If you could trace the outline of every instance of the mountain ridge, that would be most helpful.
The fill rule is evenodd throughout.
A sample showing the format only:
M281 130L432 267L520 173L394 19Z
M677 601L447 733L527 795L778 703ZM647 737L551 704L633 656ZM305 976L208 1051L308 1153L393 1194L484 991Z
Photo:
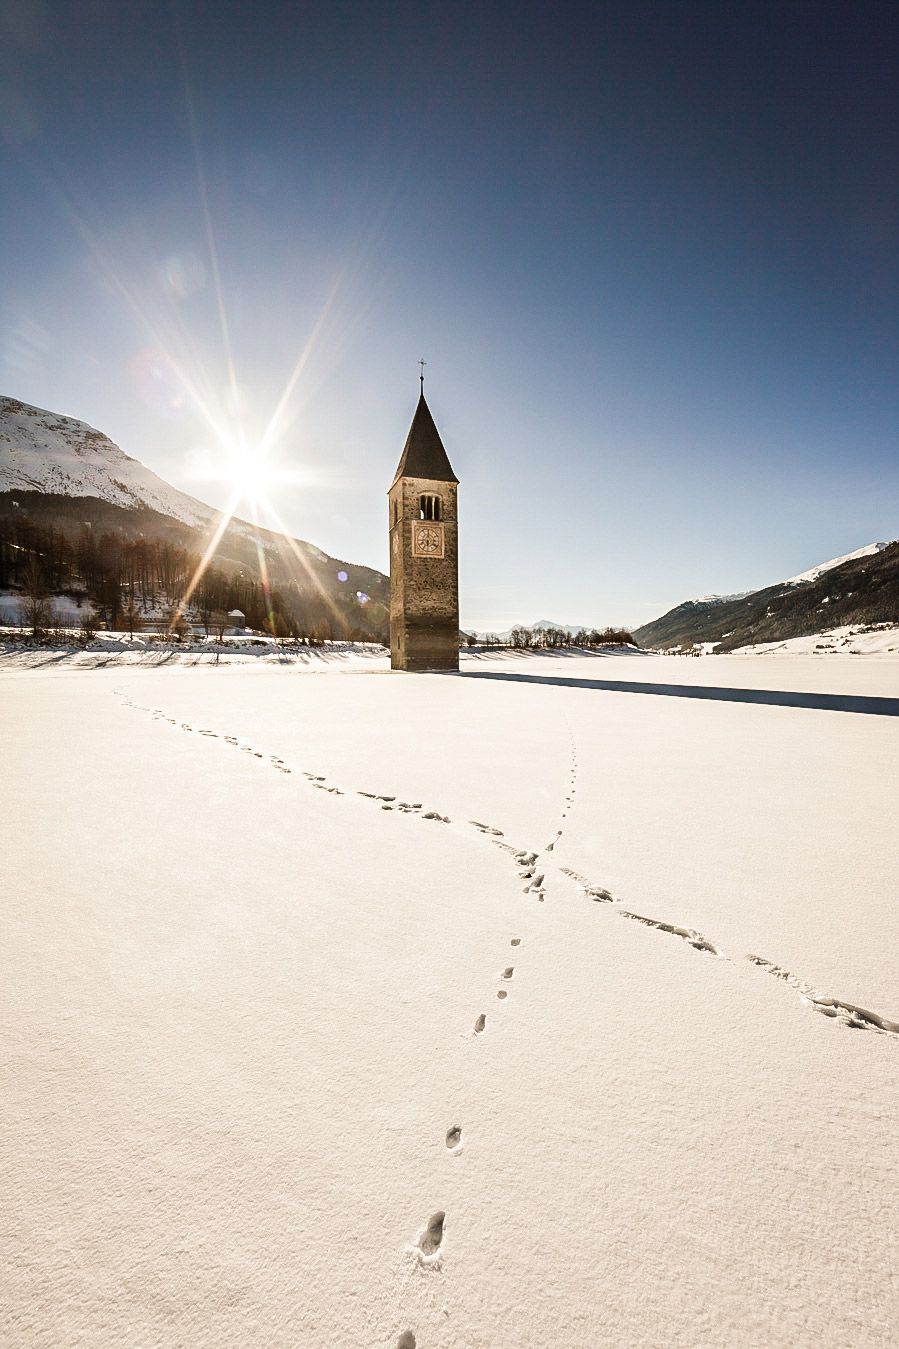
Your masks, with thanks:
M123 450L104 433L78 419L30 405L8 396L0 396L0 491L33 490L70 497L95 497L126 508L142 505L190 525L207 524L218 514L213 508L172 486Z
M745 646L806 636L844 624L899 622L899 541L867 544L851 553L816 566L799 575L752 592L731 596L712 596L685 601L635 631L634 636L641 645L656 649L689 649L705 643L724 653Z

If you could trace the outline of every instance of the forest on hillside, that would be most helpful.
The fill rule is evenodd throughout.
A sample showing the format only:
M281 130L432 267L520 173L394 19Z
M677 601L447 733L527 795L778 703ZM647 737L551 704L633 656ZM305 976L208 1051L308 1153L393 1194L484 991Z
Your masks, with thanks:
M166 536L130 537L120 529L97 530L87 521L74 531L38 521L22 511L0 512L0 590L17 596L16 606L0 604L3 621L21 620L36 633L49 626L136 631L149 627L183 635L195 624L208 634L221 634L230 611L241 610L247 627L281 637L304 637L316 640L381 640L386 633L385 608L359 592L335 596L313 583L302 588L293 581L274 587L267 583L263 568L203 566L201 554ZM70 600L63 610L59 598Z

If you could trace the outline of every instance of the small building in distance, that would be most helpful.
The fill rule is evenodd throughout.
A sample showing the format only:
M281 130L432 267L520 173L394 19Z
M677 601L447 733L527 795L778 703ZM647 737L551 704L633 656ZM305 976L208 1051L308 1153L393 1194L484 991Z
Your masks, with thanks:
M244 613L237 608L227 613L228 620L232 635L239 635L245 631L246 623L246 617Z
M390 643L392 668L410 671L459 670L458 544L457 481L423 393L423 377L421 394L389 494L390 574Z

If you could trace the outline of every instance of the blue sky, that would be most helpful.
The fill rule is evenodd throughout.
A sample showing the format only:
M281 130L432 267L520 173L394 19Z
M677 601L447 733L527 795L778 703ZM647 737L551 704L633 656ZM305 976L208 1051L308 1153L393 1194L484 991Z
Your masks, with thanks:
M4 188L0 205L0 392L90 421L171 482L217 505L228 498L221 430L257 445L293 374L268 463L286 476L269 493L290 530L340 557L386 569L387 492L417 397L418 356L426 357L426 394L461 483L462 624L484 630L538 618L638 625L688 596L753 588L899 531L899 185L899 10L891 3L751 3L437 4L46 3L0 0L0 147Z

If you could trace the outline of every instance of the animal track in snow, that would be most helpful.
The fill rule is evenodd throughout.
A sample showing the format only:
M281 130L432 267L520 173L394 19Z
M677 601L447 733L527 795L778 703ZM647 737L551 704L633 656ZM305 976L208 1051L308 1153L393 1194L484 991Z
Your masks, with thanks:
M663 932L677 936L686 942L695 949L716 956L720 954L715 946L699 933L694 930L681 927L656 920L623 909L618 912L623 917Z
M453 1126L447 1131L445 1141L447 1149L452 1151L460 1148L462 1137L462 1130L461 1126Z
M584 876L570 868L562 867L561 872L578 883L585 895L597 902L612 903L617 902L608 890L594 885Z
M746 958L753 964L786 983L796 991L802 999L816 1011L832 1019L838 1020L849 1029L862 1029L899 1036L899 1022L892 1021L879 1014L835 998L820 996L806 983L785 969L759 956L750 954Z
M501 989L497 991L497 998L500 1000L505 1000L508 996L507 990Z
M410 1329L401 1334L397 1342L396 1349L416 1349L416 1339L414 1334Z
M512 978L514 971L514 967L510 966L505 968L501 976L504 980L508 980Z
M444 1211L437 1211L431 1217L427 1225L419 1234L416 1241L416 1245L420 1262L434 1267L439 1264L443 1240L446 1215Z
M521 938L512 938L510 943L512 947L518 947L521 943Z
M774 963L756 955L747 955L749 961L792 987L813 1010L852 1029L866 1029L880 1034L899 1035L899 1023L873 1011L839 999L819 995L801 979ZM481 833L492 836L490 841L508 853L522 869L520 876L528 881L524 893L534 892L543 902L545 874L535 875L538 853L514 847L503 840L503 832L478 821L469 821ZM695 930L656 920L619 907L615 910L623 917L659 931L677 936L697 950L727 960L726 956L705 937ZM561 867L559 871L578 883L586 896L595 902L619 905L620 901L604 888L593 884L571 868ZM167 716L162 709L140 705L120 690L114 690L124 706L147 713L155 720L178 726L177 719ZM201 729L199 734L218 739L258 758L266 757L248 745L240 745L236 737ZM326 785L325 776L305 772L304 776L315 786L332 794L344 795L338 787ZM397 802L395 797L360 791L358 795L386 803ZM293 771L279 758L269 755L269 763L285 775ZM421 810L421 803L398 802L396 808L408 813ZM450 818L431 810L421 817L451 824ZM482 1013L475 1022L474 1034L483 1033L487 1017ZM573 759L572 778L568 804L575 795L576 760ZM189 723L179 723L186 732L195 730ZM501 989L497 995L501 999L508 995ZM520 939L512 939L512 945L520 944ZM552 851L553 842L545 850Z

